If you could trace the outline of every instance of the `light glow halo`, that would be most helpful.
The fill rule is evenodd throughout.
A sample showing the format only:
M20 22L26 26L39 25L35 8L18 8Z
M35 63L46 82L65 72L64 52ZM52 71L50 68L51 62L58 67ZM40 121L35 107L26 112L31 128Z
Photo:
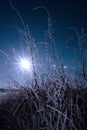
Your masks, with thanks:
M19 69L23 72L27 71L25 72L31 72L32 68L31 60L29 58L23 57L19 57L17 61L18 61L17 65Z
M24 58L25 59L21 59L20 62L20 67L25 70L29 70L30 69L30 65L29 60L28 60Z

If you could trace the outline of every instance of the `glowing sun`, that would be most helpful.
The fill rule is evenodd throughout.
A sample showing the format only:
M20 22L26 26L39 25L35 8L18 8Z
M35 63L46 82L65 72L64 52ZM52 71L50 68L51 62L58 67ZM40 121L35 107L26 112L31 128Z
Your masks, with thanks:
M28 60L26 59L21 59L20 62L20 67L26 70L28 70L30 68L30 64Z
M31 65L31 61L30 63L29 59L25 58L20 58L19 63L19 69L20 69L24 71L31 71L31 67L32 69Z

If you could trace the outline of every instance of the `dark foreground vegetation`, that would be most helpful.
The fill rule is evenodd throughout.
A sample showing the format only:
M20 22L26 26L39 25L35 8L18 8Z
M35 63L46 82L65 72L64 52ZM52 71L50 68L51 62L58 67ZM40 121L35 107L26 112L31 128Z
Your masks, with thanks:
M87 106L87 89L74 89L68 88L65 90L60 86L54 83L52 84L48 83L45 87L41 88L39 87L35 88L35 87L31 89L27 88L21 89L19 93L18 94L14 93L10 93L8 97L3 99L2 100L0 104L0 130L86 130L87 128L87 112L86 114Z

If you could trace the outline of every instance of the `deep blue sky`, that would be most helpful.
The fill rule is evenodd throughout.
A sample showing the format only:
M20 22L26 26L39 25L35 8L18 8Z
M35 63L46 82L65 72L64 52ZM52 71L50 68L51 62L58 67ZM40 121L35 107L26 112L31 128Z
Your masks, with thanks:
M23 17L26 24L28 24L31 31L32 36L37 42L39 41L43 41L44 36L44 32L47 28L47 16L46 12L42 9L36 10L37 11L32 11L33 8L40 5L45 6L46 6L50 13L51 13L53 21L54 21L55 37L56 45L60 54L61 54L60 50L62 51L63 48L66 41L71 35L75 33L74 31L67 29L67 27L73 26L78 28L80 32L81 27L82 28L84 28L86 32L87 30L87 5L86 0L12 0L14 5L19 11ZM0 48L9 53L9 50L13 49L11 48L19 49L19 51L23 43L23 39L22 41L20 34L11 26L21 27L21 23L19 18L16 13L11 7L10 4L10 0L0 0ZM66 52L65 57L68 59L70 55L73 50L72 47L73 49L76 45L73 38L68 50L67 48L65 51Z
M32 11L32 8L37 7L35 6L43 5L47 7L51 14L54 21L55 37L56 42L58 47L62 46L67 39L69 38L69 34L70 30L67 29L67 27L72 26L79 28L79 29L84 28L87 30L87 5L86 0L12 0L15 6L19 11L22 15L26 24L29 24L29 26L31 30L32 36L39 41L44 39L43 38L44 30L46 29L47 15L43 10ZM19 42L20 39L15 29L12 28L12 25L19 26L17 27L21 26L21 24L19 18L18 18L16 13L14 12L10 6L10 0L0 0L0 48L5 49L3 48L15 47L17 43L15 42Z
M74 36L72 42L69 43L69 48L66 48L65 51L65 60L64 64L66 65L67 64L69 60L71 60L73 53L73 51L77 44L76 39L75 32L67 28L70 27L74 27L78 28L78 29L81 34L81 29L84 28L85 30L85 34L87 31L87 5L86 0L12 0L13 4L18 10L21 14L25 22L25 24L28 24L31 32L32 37L35 39L36 43L39 42L43 41L44 37L44 32L47 28L47 18L48 18L46 13L43 9L35 10L37 11L32 11L32 9L38 6L45 6L49 11L51 15L54 22L54 27L55 31L54 36L56 43L56 48L57 46L59 56L61 56L63 48L65 44L65 43L70 37L72 35ZM21 28L22 26L20 20L15 11L11 8L10 4L10 0L0 0L0 49L1 49L9 55L12 56L12 48L13 48L21 54L22 50L21 49L23 46L24 42L21 36L18 32L18 31L13 28L13 26L15 26ZM0 53L0 84L4 83L2 79L3 71L2 72L2 67L7 64L7 62L5 56L6 55L4 55ZM14 68L12 68L9 64L8 68L10 68L7 70L12 71L13 69L13 74L15 74ZM5 76L3 76L4 78L5 80ZM42 49L41 52L42 54Z

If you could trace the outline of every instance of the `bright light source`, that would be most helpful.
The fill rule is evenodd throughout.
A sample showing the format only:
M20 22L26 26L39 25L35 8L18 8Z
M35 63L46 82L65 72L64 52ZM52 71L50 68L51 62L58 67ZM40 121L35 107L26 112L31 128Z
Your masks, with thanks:
M28 72L29 70L29 73L32 69L32 65L31 62L28 58L24 58L20 57L18 61L18 67L21 71L25 71Z
M28 60L26 59L21 59L20 64L20 66L22 69L29 70L30 66L30 64Z

